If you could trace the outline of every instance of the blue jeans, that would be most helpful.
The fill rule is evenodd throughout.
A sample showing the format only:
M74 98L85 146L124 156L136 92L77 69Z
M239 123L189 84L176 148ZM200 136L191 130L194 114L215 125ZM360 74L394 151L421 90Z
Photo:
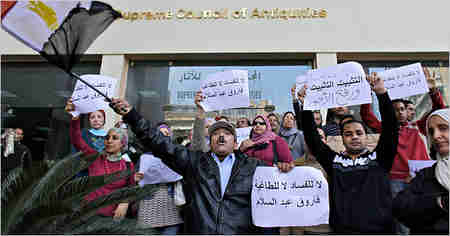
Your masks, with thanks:
M392 197L395 198L399 192L400 192L406 188L409 184L405 182L404 181L404 180L397 179L393 179L390 183L391 183L391 187ZM400 235L408 235L409 233L409 228L402 224L397 221L396 220L395 227L396 233Z
M161 235L177 235L179 231L181 225L183 224L176 224L178 225L174 225L162 227L153 228L156 230L158 230Z

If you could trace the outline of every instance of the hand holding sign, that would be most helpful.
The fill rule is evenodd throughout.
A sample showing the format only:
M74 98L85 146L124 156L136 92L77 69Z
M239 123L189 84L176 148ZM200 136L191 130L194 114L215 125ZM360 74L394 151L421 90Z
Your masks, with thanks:
M386 93L387 90L386 89L384 86L384 82L379 76L378 77L376 72L373 73L373 74L367 77L367 81L368 81L370 85L372 90L378 95Z

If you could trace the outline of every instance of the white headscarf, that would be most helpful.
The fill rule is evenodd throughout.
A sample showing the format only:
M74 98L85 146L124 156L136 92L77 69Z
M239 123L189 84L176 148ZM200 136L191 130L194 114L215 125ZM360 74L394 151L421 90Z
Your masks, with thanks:
M441 185L448 190L449 190L449 163L448 165L449 159L449 153L445 156L441 156L441 154L437 152L436 156L437 162L435 173L436 178ZM432 116L439 116L446 121L449 122L449 113L450 109L446 108L448 109L440 109L435 111L428 116L426 123L426 129L428 133L429 127L429 123L431 119ZM427 136L428 140L428 147L430 150L432 143L432 138L429 132Z

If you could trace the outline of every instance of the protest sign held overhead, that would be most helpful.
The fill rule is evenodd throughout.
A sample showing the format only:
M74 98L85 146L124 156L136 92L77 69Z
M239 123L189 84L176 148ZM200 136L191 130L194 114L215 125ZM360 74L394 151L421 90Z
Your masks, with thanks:
M108 106L108 104L105 100L104 97L78 80L75 85L74 91L72 95L72 100L75 105L76 109L71 115L77 116L80 114L84 114L95 111L101 109L105 110ZM117 79L110 77L102 75L84 75L80 77L93 86L101 92L110 97L115 95Z
M232 108L247 107L250 105L248 83L248 72L241 70L232 70L230 71L220 72L209 75L206 80L202 81L200 90L202 91L204 98L203 102L201 104L206 112L221 110Z
M252 218L255 225L262 227L310 226L328 223L329 213L329 206L328 183L320 170L312 167L296 167L289 172L285 173L280 172L276 167L258 167L254 173L251 197Z
M422 67L420 63L416 63L414 64L408 65L383 71L377 73L380 78L384 80L384 84L386 88L391 99L396 99L403 98L415 95L427 93L429 90L425 76Z
M317 110L327 108L331 108L343 106L347 106L371 103L371 89L369 84L366 80L365 72L360 64L355 62L347 62L322 69L318 69L309 71L307 77L307 94L305 98L304 110Z

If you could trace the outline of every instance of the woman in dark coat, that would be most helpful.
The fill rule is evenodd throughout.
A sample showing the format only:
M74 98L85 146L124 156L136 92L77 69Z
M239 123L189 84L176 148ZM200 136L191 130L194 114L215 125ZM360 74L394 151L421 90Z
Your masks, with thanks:
M433 158L438 161L431 167L425 168L420 171L405 190L399 193L394 200L393 209L394 216L401 222L410 228L410 234L422 234L426 235L435 234L449 234L449 168L448 164L449 152L449 109L440 109L432 113L428 118L426 124L428 135L428 144Z

